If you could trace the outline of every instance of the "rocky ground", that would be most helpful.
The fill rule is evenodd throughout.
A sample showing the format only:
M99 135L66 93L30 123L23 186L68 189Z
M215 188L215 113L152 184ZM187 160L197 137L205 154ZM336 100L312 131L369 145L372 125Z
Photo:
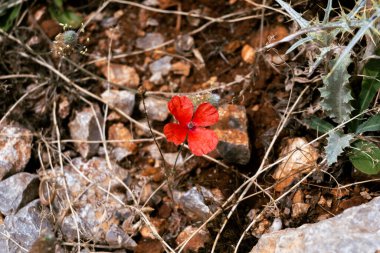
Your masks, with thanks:
M12 19L9 27L2 25L0 32L0 252L153 252L374 252L380 249L378 238L380 234L378 175L366 175L353 168L345 156L331 166L326 163L325 152L326 137L306 124L310 116L323 117L319 93L325 69L321 65L309 76L308 62L315 57L307 47L285 52L301 38L293 35L300 29L275 1L148 0L144 1L70 1L21 1L15 5L0 2L0 21ZM211 128L220 140L215 150L202 156L194 156L186 145L177 146L167 140L163 132L165 124L175 121L167 106L171 98L176 95L189 97L195 106L207 101L217 108L220 120ZM293 8L310 20L322 15L327 2L294 1ZM341 1L342 8L350 11L351 4ZM356 51L359 56L365 46L364 41ZM379 141L375 131L371 139ZM351 78L358 82L360 74ZM60 19L68 22L59 25Z

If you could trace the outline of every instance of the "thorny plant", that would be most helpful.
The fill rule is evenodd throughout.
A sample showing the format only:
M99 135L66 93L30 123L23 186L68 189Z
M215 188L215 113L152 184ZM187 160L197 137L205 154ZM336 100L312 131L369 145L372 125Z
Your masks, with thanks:
M337 161L339 155L343 153L344 149L350 147L348 154L351 162L359 170L368 174L376 174L380 172L380 150L370 137L363 136L364 133L380 131L380 116L375 102L373 109L368 109L380 88L379 73L380 60L376 59L378 51L380 21L380 5L375 1L358 0L350 12L346 14L342 8L334 21L330 21L333 1L329 0L325 9L325 14L322 21L317 20L307 21L288 4L280 0L276 0L292 17L303 30L309 30L304 38L300 39L287 50L288 54L298 47L302 46L315 49L314 56L314 62L309 62L309 77L322 65L320 70L324 86L319 89L322 98L321 106L325 114L336 123L340 124L347 121L353 116L357 117L338 131L334 130L334 125L315 116L306 122L309 126L322 133L328 133L326 149L327 164L331 165ZM352 92L350 86L351 73L359 73L363 71L360 95L356 98L352 97ZM363 60L359 63L352 64L351 56L355 54L354 48L364 35L367 43L366 49L361 56ZM345 33L353 33L352 39ZM349 67L355 69L349 71ZM339 38L346 38L345 41Z

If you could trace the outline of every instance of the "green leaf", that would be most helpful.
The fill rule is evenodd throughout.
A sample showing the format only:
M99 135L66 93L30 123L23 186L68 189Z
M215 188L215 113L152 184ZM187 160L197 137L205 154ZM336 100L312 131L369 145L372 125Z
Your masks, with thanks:
M61 24L66 24L70 27L73 28L79 28L83 20L81 16L69 10L65 10L61 11L53 6L50 6L49 9L50 15Z
M365 66L363 72L363 79L362 84L361 91L359 95L359 113L360 113L367 109L380 88L380 60L374 59L376 60L370 60Z
M4 31L8 31L13 25L15 21L19 15L19 14L21 10L21 4L20 4L16 6L12 9L12 10L9 15L5 15L0 21L0 26Z
M61 10L63 10L63 1L61 0L53 0L55 6L59 8Z
M304 122L311 128L321 133L326 133L332 129L334 128L334 126L328 122L325 121L317 117L313 116L310 118L305 120Z
M335 67L330 71L328 75L322 78L324 85L323 87L319 89L322 99L321 105L324 110L328 116L332 118L336 123L341 123L349 119L351 112L353 108L350 103L353 98L351 95L351 91L348 85L350 76L346 68L351 64L351 60L348 55L341 64L337 66L336 63L341 57L337 56L338 59L332 60L330 63L330 67L333 66Z
M350 153L349 158L354 167L364 173L372 175L380 173L380 148L374 144L370 142L360 140L354 143L351 154Z
M328 143L325 149L326 153L327 162L329 166L336 162L338 157L342 153L344 149L350 145L350 141L355 137L351 134L344 134L336 132L332 132L327 139Z
M371 117L366 121L359 125L356 131L356 134L358 134L370 131L380 131L380 115L375 115Z

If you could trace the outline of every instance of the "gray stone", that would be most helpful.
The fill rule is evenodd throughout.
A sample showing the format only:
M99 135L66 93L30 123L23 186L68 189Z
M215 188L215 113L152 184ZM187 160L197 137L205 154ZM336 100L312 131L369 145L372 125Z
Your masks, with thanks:
M0 212L4 215L8 215L16 213L20 208L34 199L38 197L39 180L37 175L30 174L25 172L21 172L6 179L0 182Z
M164 36L159 33L148 33L143 37L137 38L136 41L136 47L142 49L149 49L157 46L162 44L164 41Z
M1 129L0 134L0 180L5 177L16 173L22 171L25 167L29 160L31 155L32 137L32 133L28 129L17 127L10 126L6 126Z
M125 248L130 250L134 250L136 248L137 244L130 236L125 233L122 229L115 225L112 225L106 235L106 239L107 243L111 246L115 246Z
M217 148L218 153L220 154L222 158L229 162L243 165L249 163L251 150L250 152L249 138L247 130L247 119L245 107L236 105L228 104L223 105L218 108L219 115L219 119L218 123L213 127L218 137L219 141Z
M107 90L101 94L101 96L105 101L111 105L111 106L116 107L128 115L131 115L133 111L135 103L135 94L125 90L120 91L118 90Z
M188 191L183 194L180 198L179 202L186 215L193 220L204 221L208 219L211 215L211 211L209 207L205 204L205 200L203 195L202 193L198 191L196 187L193 187Z
M41 233L53 233L53 226L47 218L49 211L46 207L41 206L39 200L34 200L27 205L21 209L14 215L10 215L5 217L4 224L0 226L0 242L1 252L8 253L15 253L24 252L24 250L21 250L19 246L23 247L24 249L28 250L32 247L33 243L37 240Z
M380 205L380 196L368 203L347 209L343 213L332 218L321 221L315 224L307 224L295 229L291 228L263 235L255 246L250 253L304 253L302 252L323 253L327 252L334 253L373 253L380 249L380 221L379 217Z
M162 77L168 75L172 67L171 63L170 63L173 58L174 57L169 56L165 56L161 58L160 59L153 62L149 65L149 69L152 74L152 75L149 80L155 84L158 84L162 82L163 81Z
M115 196L122 202L126 196L124 188L117 179L124 180L128 175L128 171L111 162L111 168L109 168L106 159L95 157L87 161L81 158L76 158L72 160L72 164L64 167L64 177L59 174L56 178L56 196L53 205L56 211L55 215L58 217L65 213L65 217L62 222L61 230L65 239L72 242L77 240L77 229L79 228L82 240L93 240L95 237L98 242L105 242L106 233L111 226L120 224L116 217L116 212L124 206L106 191L108 191ZM72 203L75 199L75 214L68 212L69 208L69 201ZM69 189L69 200L67 200L65 188ZM53 176L53 171L48 171L48 175ZM65 180L67 183L67 188L65 185Z
M99 143L89 143L89 141L101 141L101 129L99 129L99 123L102 127L103 118L99 111L99 109L95 106L96 115L93 111L89 106L81 111L76 113L74 120L69 123L70 134L72 139L77 140L74 144L75 148L80 154L84 158L88 158L96 154L99 147Z
M167 105L168 102L162 99L159 99L151 97L148 97L144 100L148 116L150 120L163 121L167 119L169 112ZM144 113L145 113L144 108L143 101L141 101L139 106L139 110Z
M10 252L9 249L8 244L9 238L8 240L9 233L6 231L5 226L4 224L0 224L0 249L2 249L4 253L8 253Z

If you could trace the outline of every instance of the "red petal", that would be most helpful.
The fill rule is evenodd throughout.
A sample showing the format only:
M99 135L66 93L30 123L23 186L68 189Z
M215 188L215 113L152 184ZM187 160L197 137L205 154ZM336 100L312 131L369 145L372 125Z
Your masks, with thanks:
M181 125L186 126L191 121L193 114L193 105L191 101L188 97L182 96L174 96L169 102L168 104L168 108L170 112L171 112Z
M210 152L215 149L218 143L218 139L217 136L213 130L206 129L201 127L197 127L193 130L189 131L188 136L188 143L190 150L193 154L197 156L201 156Z
M219 117L217 109L209 103L203 103L198 106L198 107L196 111L192 120L195 126L210 126L218 122Z
M169 142L173 142L174 144L178 145L184 142L188 131L187 127L182 126L178 124L173 123L169 123L164 126L164 133L166 137Z

